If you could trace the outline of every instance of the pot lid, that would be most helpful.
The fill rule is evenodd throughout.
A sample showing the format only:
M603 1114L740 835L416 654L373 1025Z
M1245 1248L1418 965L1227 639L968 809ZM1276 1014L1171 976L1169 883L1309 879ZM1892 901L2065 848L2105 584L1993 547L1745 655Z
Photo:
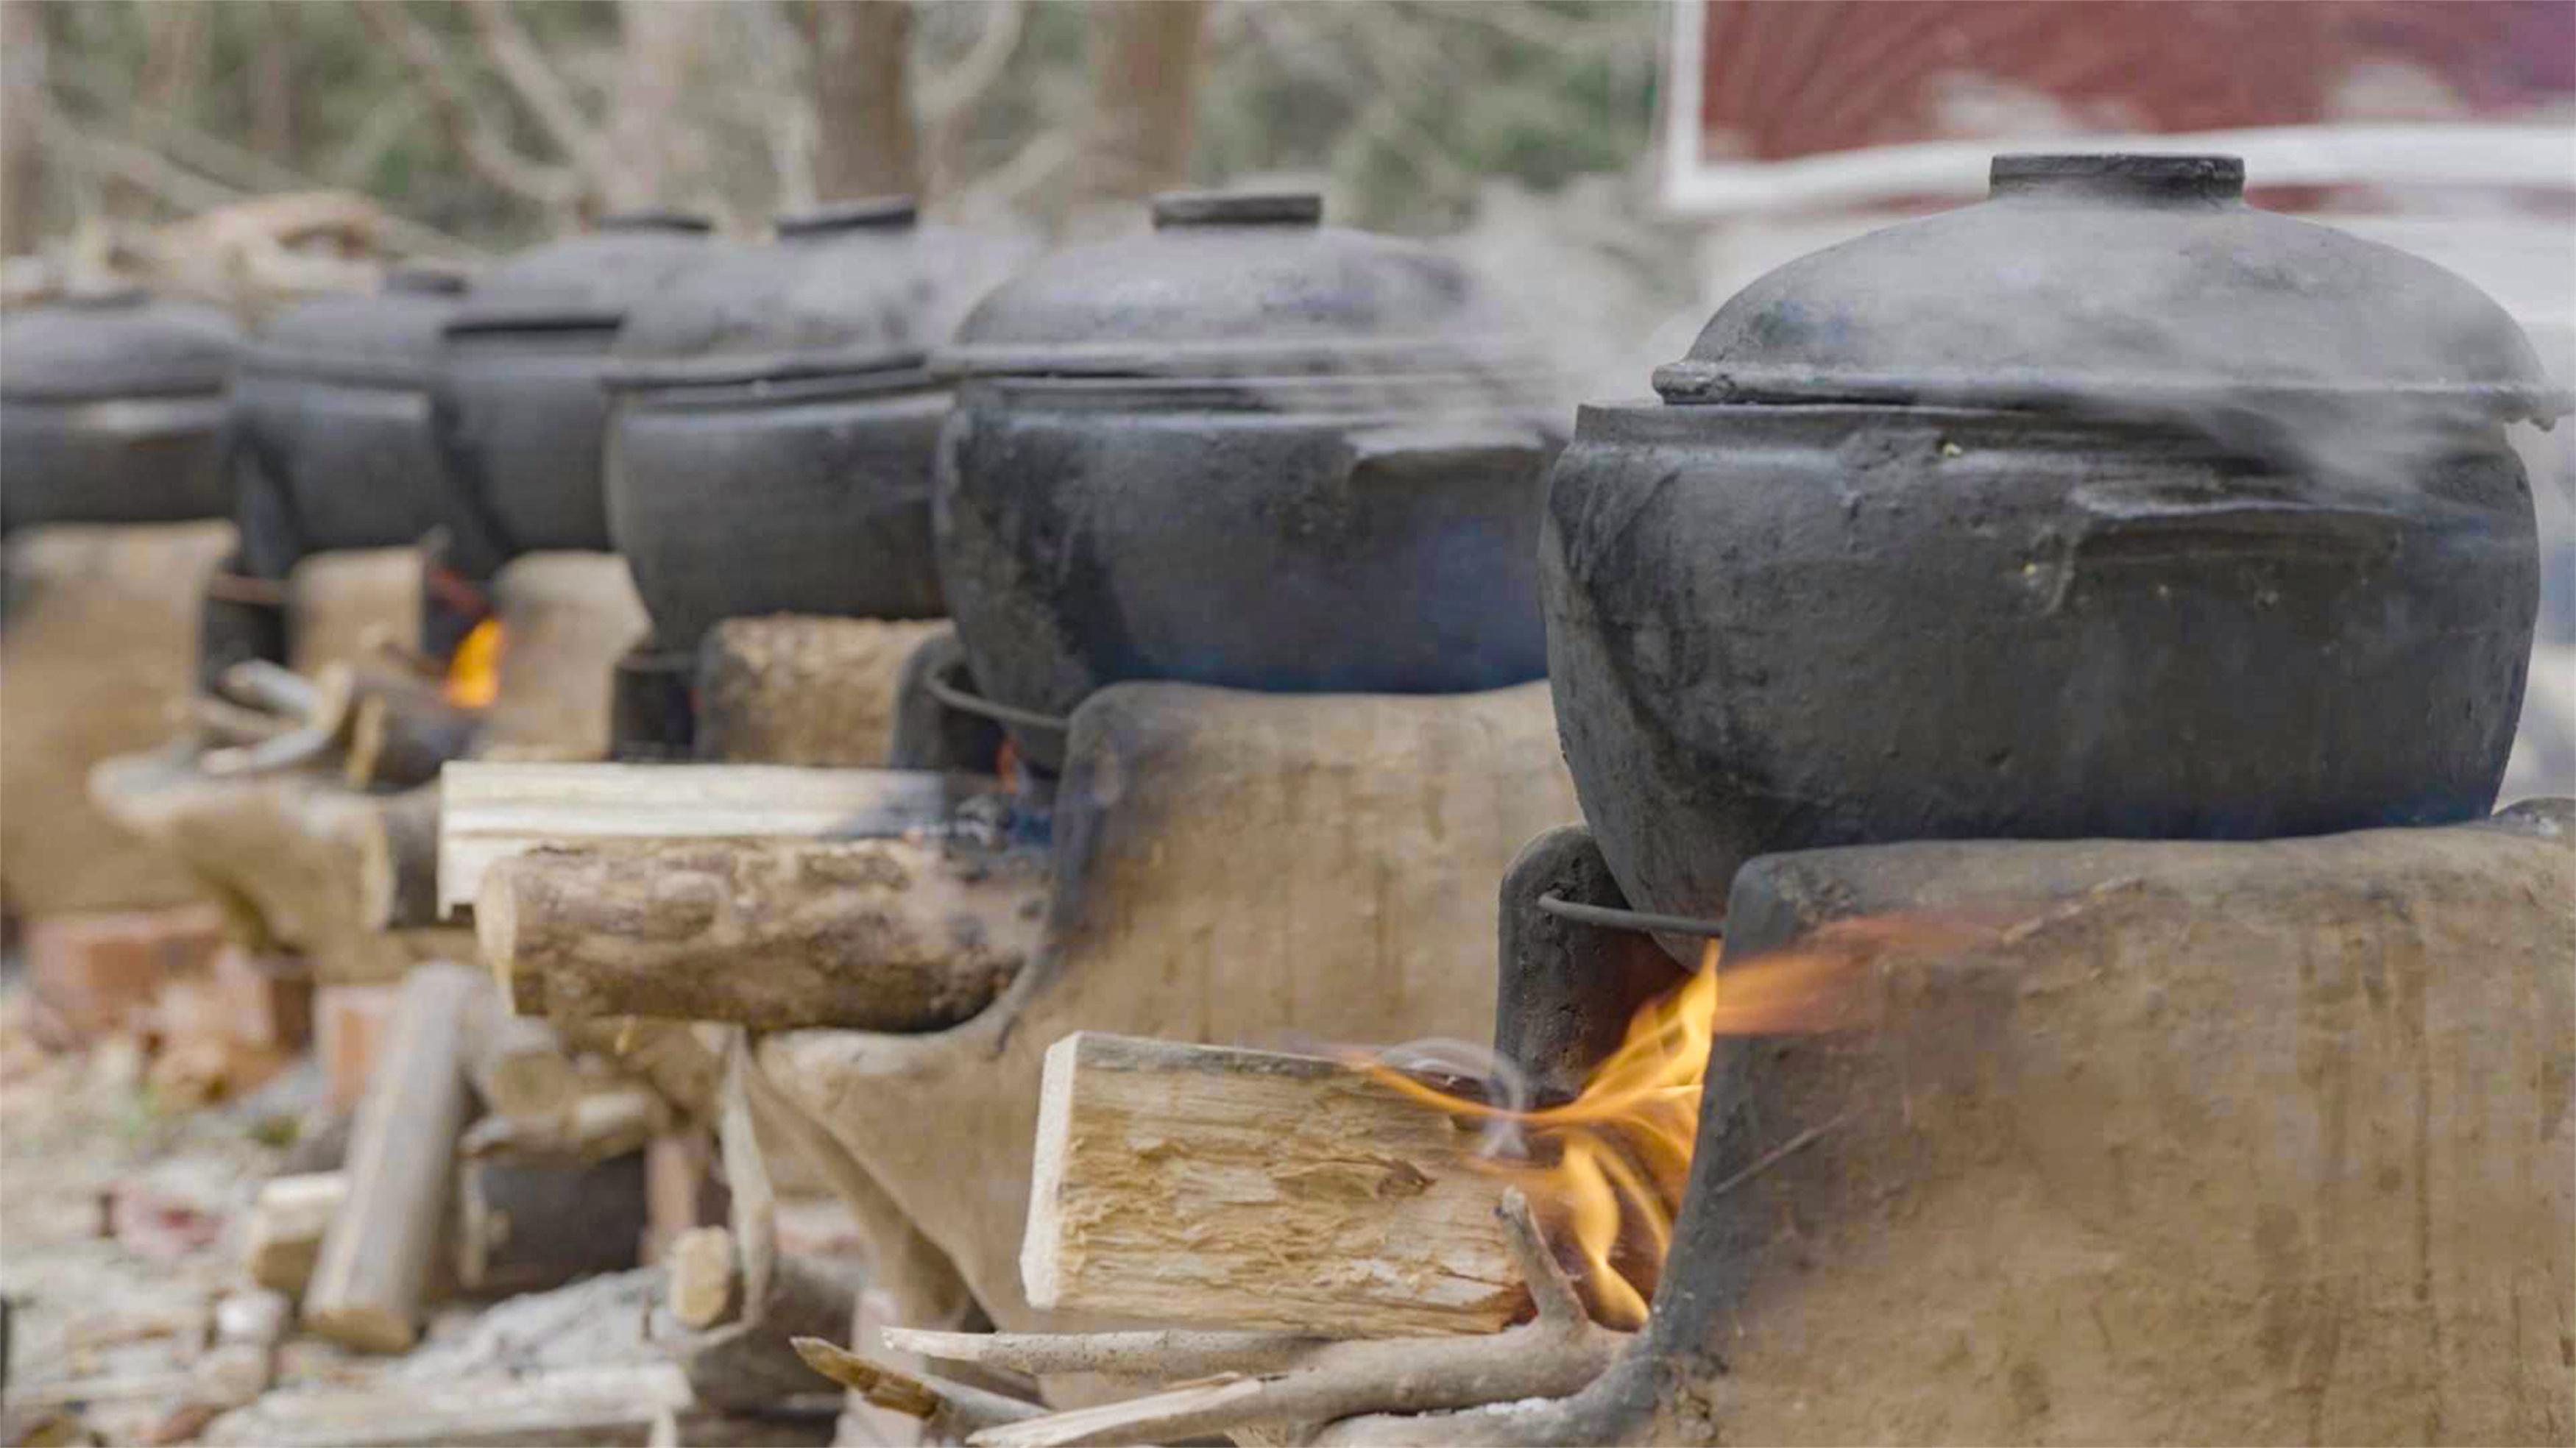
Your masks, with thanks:
M770 245L733 250L718 261L694 269L667 290L637 303L616 340L611 381L622 384L745 382L769 378L920 369L929 346L945 339L963 310L1017 260L1023 248L991 236L919 225L913 198L900 196L848 202L778 218Z
M711 237L711 225L704 217L655 210L601 218L589 231L532 248L484 272L453 319L450 330L618 326L636 302L660 294L689 269L712 260L727 250Z
M469 288L466 276L455 271L426 267L398 267L387 272L377 293L322 297L279 312L261 328L245 363L263 370L355 372L389 378L416 379L424 375L436 352L443 329L455 315Z
M1322 199L1311 193L1171 193L1153 199L1146 233L1059 251L1036 262L987 296L961 323L954 346L940 350L934 366L948 373L1090 376L1215 377L1535 370L1535 343L1492 292L1455 261L1423 243L1322 224Z
M2217 155L2002 155L1993 160L1987 201L1876 231L1788 263L1751 283L1716 312L1685 359L1656 370L1655 388L1671 403L1878 401L2026 408L2108 406L2122 410L2306 396L2398 396L2516 416L2551 418L2570 409L2518 327L2498 304L2456 274L2401 250L2246 205L2242 160Z
M207 306L154 300L138 288L124 287L75 294L53 303L9 312L0 322L0 397L55 400L213 392L226 388L241 346L241 332L226 314Z

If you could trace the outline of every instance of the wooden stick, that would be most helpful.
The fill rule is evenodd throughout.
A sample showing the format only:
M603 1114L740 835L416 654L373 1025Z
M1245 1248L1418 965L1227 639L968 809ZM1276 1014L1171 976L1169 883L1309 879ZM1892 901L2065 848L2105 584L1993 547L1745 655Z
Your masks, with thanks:
M1153 1442L1218 1434L1258 1425L1315 1425L1361 1414L1444 1411L1533 1398L1558 1398L1580 1391L1607 1369L1630 1343L1630 1335L1601 1328L1585 1317L1577 1293L1549 1252L1526 1200L1516 1189L1505 1193L1494 1214L1514 1260L1531 1284L1538 1315L1533 1321L1491 1335L1326 1343L1287 1369L1178 1387L1132 1401L1079 1409L981 1430L968 1439L980 1448L1072 1448L1083 1444Z
M443 916L473 903L492 864L545 845L559 847L624 839L774 838L823 840L891 836L943 825L959 800L1000 787L989 777L886 770L826 770L754 765L704 766L682 769L648 765L475 762L452 763L442 774L438 896Z
M327 1231L349 1196L348 1178L340 1171L274 1177L261 1186L251 1208L245 1235L244 1272L253 1282L295 1298L304 1294Z
M540 1008L558 1017L639 1016L738 1023L768 1029L826 1025L881 1031L933 1031L970 1017L995 998L1039 944L1047 882L1044 856L1032 851L996 856L904 838L823 843L792 840L627 842L570 850L540 849L498 864L486 874L476 905L477 930L485 959L519 1011Z
M440 815L440 789L433 783L400 794L384 797L371 817L355 829L358 852L359 921L374 931L419 928L437 925L437 850Z
M1496 1330L1522 1310L1528 1298L1492 1211L1503 1185L1473 1162L1478 1134L1447 1116L1331 1060L1080 1032L1052 1046L1044 1063L1022 1276L1033 1305L1149 1320L1269 1328L1347 1338Z
M456 1142L469 1105L461 1062L466 1016L486 982L466 966L432 961L408 975L353 1130L348 1169L350 1197L326 1236L304 1303L304 1320L315 1334L371 1351L401 1351L416 1339L419 1307L450 1190Z

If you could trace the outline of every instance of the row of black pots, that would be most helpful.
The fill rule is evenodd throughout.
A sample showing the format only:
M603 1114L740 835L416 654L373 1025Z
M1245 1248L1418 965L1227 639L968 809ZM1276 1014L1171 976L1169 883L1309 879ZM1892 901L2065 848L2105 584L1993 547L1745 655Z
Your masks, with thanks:
M858 209L756 250L722 246L666 223L618 229L523 257L456 302L427 404L456 493L443 519L491 549L621 546L669 648L727 614L778 608L883 614L953 611L978 686L1013 716L1022 752L1050 767L1061 736L1030 724L1121 678L1298 690L1456 691L1548 675L1583 808L1629 901L1665 913L1713 915L1740 860L1764 850L1914 837L2259 836L2471 818L2491 808L2518 708L2538 583L2530 493L2503 429L2569 410L2511 320L2466 282L2409 255L2248 207L2227 157L2001 157L1990 199L1793 261L1730 300L1645 403L1585 408L1564 451L1532 386L1547 358L1470 278L1426 248L1322 225L1311 196L1181 196L1157 204L1151 233L1043 257L947 327L940 283L888 208Z

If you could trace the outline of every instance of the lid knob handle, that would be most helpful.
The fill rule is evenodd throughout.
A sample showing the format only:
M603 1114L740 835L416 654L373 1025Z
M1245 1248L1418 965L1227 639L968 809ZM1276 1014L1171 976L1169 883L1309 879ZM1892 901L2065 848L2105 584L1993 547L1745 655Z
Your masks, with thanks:
M1185 191L1157 194L1149 204L1155 229L1200 226L1319 226L1324 208L1320 194L1308 192Z
M779 237L809 236L858 229L901 229L916 225L918 217L917 201L910 195L887 195L822 205L810 210L776 217L773 226Z
M711 232L714 224L704 215L674 210L644 210L609 214L599 217L592 228L599 231L664 231L695 234Z
M2235 156L2110 153L2106 154L2006 154L1993 157L1990 170L1991 197L2056 195L2152 201L2241 200L2244 187L2243 159Z

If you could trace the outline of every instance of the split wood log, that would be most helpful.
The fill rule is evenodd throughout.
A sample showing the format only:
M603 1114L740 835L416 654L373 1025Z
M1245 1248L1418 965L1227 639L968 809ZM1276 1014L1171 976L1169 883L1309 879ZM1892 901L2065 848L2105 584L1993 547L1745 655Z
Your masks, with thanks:
M609 743L613 668L618 660L650 627L625 559L613 553L535 552L513 559L496 574L489 594L502 634L496 693L487 713L493 742L571 751L582 758L602 758Z
M765 1028L827 1025L902 1032L936 1030L971 1016L996 997L1035 948L1041 933L1048 872L1042 851L987 854L904 838L837 842L719 840L615 843L572 849L541 848L495 865L485 876L475 908L484 957L517 1010L540 1008L559 1017L638 1016L730 1022Z
M1533 1320L1492 1334L1353 1341L1243 1334L970 1335L888 1330L885 1345L935 1358L1034 1369L1036 1365L1183 1380L1180 1385L1137 1399L1081 1408L977 1431L968 1441L984 1448L1071 1448L1075 1445L1167 1441L1250 1429L1295 1440L1323 1424L1362 1414L1437 1412L1571 1395L1589 1386L1618 1359L1632 1339L1594 1324L1542 1237L1528 1202L1517 1190L1506 1190L1492 1212L1537 1312Z
M566 847L626 839L846 839L892 836L941 826L962 799L1000 787L990 777L882 770L825 770L756 765L692 767L471 761L454 764L442 773L438 895L442 915L473 904L492 864L542 846Z
M1077 1032L1048 1050L1042 1078L1023 1278L1031 1305L1158 1321L1272 1328L1347 1338L1492 1331L1506 1325L1528 1301L1494 1208L1503 1184L1474 1161L1478 1131L1334 1060Z
M694 1397L684 1373L669 1363L651 1363L612 1367L555 1369L527 1375L412 1381L390 1376L366 1387L302 1389L268 1394L249 1407L215 1421L203 1441L255 1448L507 1448L540 1443L647 1444L659 1418L693 1411Z
M348 1198L348 1177L341 1171L329 1171L272 1178L261 1186L250 1210L244 1243L244 1271L252 1282L299 1299L306 1289L326 1233Z
M587 1275L634 1268L645 1226L645 1183L640 1150L603 1160L475 1158L463 1162L458 1169L456 1281L467 1292L495 1296L548 1289Z
M0 740L0 889L14 909L30 916L75 912L146 909L184 903L202 894L189 870L164 847L139 843L86 793L93 766L118 754L159 747L169 737L171 712L194 691L199 606L206 583L233 548L234 529L225 521L168 525L51 525L14 532L5 542L6 628L0 630Z
M489 989L479 973L460 965L432 961L406 977L390 1030L353 1128L348 1166L349 1200L331 1225L304 1300L303 1319L315 1334L372 1352L409 1348L417 1333L419 1308L451 1190L456 1143L469 1106L462 1062L466 1021L477 995Z
M415 789L382 798L357 827L359 889L358 920L364 927L377 931L429 927L437 925L437 854L442 791L433 783Z
M899 621L794 615L724 620L706 633L698 651L694 747L698 759L717 762L876 767L889 763L899 681L911 653L925 640L948 629L946 620Z

